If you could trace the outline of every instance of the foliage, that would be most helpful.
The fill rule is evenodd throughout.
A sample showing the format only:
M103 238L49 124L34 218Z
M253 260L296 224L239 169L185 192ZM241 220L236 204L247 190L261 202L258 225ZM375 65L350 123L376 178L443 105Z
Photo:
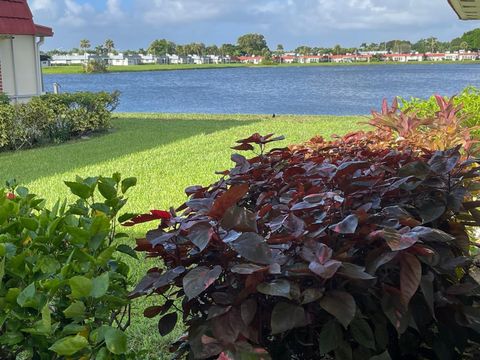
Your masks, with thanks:
M2 105L6 105L10 103L10 99L7 94L6 94L2 92L0 92L0 106Z
M460 112L464 118L464 125L468 127L475 127L480 125L480 89L470 86L465 89L453 98L453 103L457 106L463 106ZM433 96L427 100L416 98L412 98L408 100L400 98L400 107L403 112L408 113L415 113L418 117L425 118L434 118L436 113L440 110L439 104L437 100L438 96Z
M107 65L104 61L100 60L89 60L87 64L84 65L84 72L87 73L104 73L108 71Z
M353 359L396 359L456 359L464 356L478 356L479 332L478 262L469 255L471 244L465 226L479 226L477 203L480 176L476 161L458 146L442 150L425 149L422 138L407 130L429 125L416 123L416 119L401 115L385 105L381 113L374 113L372 124L379 128L372 132L357 132L333 141L316 138L307 144L265 152L266 144L281 139L257 134L238 142L237 151L260 149L252 160L237 154L231 156L236 165L213 185L187 187L188 201L176 210L156 211L134 218L127 225L158 220L159 226L137 241L137 249L164 261L150 270L131 294L132 298L160 294L166 301L144 310L149 317L159 316L159 334L168 334L179 320L174 306L180 298L182 318L189 332L176 345L178 359L187 352L192 358L249 359ZM451 103L445 103L440 116L457 116Z
M52 209L46 208L44 200L11 182L8 188L0 191L0 359L15 359L18 354L35 359L77 358L120 359L127 353L126 336L123 331L129 326L130 305L126 298L129 270L119 253L124 253L136 257L132 249L117 242L126 235L116 232L117 216L126 203L126 192L137 183L135 178L122 179L118 173L109 178L101 177L82 179L65 183L77 198L76 202L70 203L58 201ZM122 216L121 221L129 217Z
M173 54L176 50L176 44L172 42L165 39L162 39L158 40L154 40L150 45L148 49L148 53L159 56L169 54Z
M238 49L245 55L257 55L262 54L265 50L269 50L266 40L264 36L260 34L256 34L252 33L253 34L247 34L242 36L238 38L237 43Z
M40 144L65 142L70 139L90 132L107 130L111 125L111 113L118 105L119 93L115 92L111 94L103 92L99 93L80 92L67 94L49 94L34 98L26 104L16 104L0 105L0 150L16 150L33 147Z

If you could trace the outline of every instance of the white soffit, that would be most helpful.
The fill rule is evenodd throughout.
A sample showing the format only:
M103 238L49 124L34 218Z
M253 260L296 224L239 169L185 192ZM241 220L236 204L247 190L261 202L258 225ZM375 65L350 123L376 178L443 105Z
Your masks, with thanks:
M480 19L480 0L448 0L450 4L455 11L458 15L460 19L467 20L476 20Z

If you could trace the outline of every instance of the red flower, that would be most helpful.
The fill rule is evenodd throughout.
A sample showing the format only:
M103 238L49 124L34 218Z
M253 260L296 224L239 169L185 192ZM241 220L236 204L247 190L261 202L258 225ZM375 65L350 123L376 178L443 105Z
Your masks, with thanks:
M151 209L150 214L145 214L139 215L133 218L129 221L123 224L123 226L129 227L142 223L144 223L156 220L170 220L172 216L169 212L158 210L152 210Z
M6 196L8 198L6 199L13 200L16 198L16 195L10 192L9 193L8 192Z

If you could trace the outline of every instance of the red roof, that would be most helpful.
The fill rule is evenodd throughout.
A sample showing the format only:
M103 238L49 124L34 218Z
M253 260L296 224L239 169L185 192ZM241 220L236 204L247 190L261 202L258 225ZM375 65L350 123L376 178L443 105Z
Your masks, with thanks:
M30 35L46 37L49 36L53 36L53 32L51 28L45 26L37 25L33 22L33 17L27 2L27 0L0 0L0 34L5 35Z

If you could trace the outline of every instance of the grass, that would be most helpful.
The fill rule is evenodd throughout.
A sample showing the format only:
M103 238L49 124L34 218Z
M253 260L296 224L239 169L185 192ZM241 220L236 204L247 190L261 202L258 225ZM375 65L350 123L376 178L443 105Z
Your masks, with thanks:
M203 64L199 65L193 64L174 64L170 65L160 64L132 65L126 66L108 66L108 72L128 72L151 71L195 70L206 69L222 69L229 68L252 67L307 67L330 66L377 66L400 65L426 65L437 64L440 62L430 61L424 61L422 62L410 62L406 63L400 62L373 62L369 63L365 62L351 63L321 63L303 64L299 63L267 65L258 65L234 63L230 64ZM68 66L53 66L43 68L43 74L80 74L84 73L82 65L70 65ZM480 61L474 61L452 62L445 61L440 64L480 64Z
M123 176L137 176L139 185L132 190L126 212L143 212L153 209L165 209L182 203L185 199L183 189L192 184L210 184L218 178L213 172L231 167L230 155L234 152L230 148L236 140L248 136L254 132L284 134L288 139L278 146L305 141L318 134L328 137L334 134L341 134L357 129L361 117L303 116L281 116L274 119L266 116L251 115L180 115L158 114L120 114L114 122L114 131L105 135L60 145L0 155L1 181L14 178L52 203L59 197L68 196L68 190L63 184L64 180L74 179L76 175L82 176L109 175L119 170ZM129 332L131 348L135 350L147 349L149 354L145 359L168 359L167 345L180 334L182 329L178 328L170 337L163 339L158 335L156 319L145 319L142 314L144 307L162 300L154 298L137 300L134 305L133 322ZM132 283L136 283L145 273L149 267L162 265L152 260L132 264ZM129 230L132 237L141 236L148 230L148 226Z

